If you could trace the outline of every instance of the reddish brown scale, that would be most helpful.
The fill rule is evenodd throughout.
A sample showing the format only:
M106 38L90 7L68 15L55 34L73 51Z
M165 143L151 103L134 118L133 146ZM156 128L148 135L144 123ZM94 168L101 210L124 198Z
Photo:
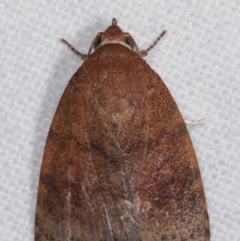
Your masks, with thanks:
M103 33L99 33L95 39L99 37L96 51L87 57L73 49L79 55L86 60L71 79L62 96L50 128L45 148L41 170L37 204L35 234L35 241L154 241L158 240L189 241L210 241L209 224L206 203L200 174L194 150L184 121L170 93L161 79L142 58L134 40L132 41L137 53L127 47L129 34L122 32L114 18L112 25ZM97 42L93 42L89 50L94 46Z

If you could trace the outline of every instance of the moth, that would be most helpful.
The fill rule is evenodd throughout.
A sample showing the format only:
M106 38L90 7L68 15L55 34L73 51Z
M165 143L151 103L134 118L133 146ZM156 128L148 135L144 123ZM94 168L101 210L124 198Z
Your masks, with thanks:
M49 130L42 162L38 192L35 227L35 241L151 241L161 240L210 241L209 222L203 186L197 160L187 128L180 112L173 98L160 77L146 62L143 58L157 43L165 33L161 34L154 44L144 51L140 51L135 41L131 35L122 31L117 24L117 20L113 18L112 23L104 32L98 33L94 39L87 55L79 52L70 45L66 40L61 40L84 60L83 64L71 78L61 98Z

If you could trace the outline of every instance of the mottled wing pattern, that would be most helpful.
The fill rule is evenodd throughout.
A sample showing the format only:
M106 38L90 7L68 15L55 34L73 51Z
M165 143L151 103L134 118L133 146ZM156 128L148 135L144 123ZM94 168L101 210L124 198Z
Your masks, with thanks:
M119 44L108 44L98 49L83 64L71 79L63 94L50 128L44 153L39 186L36 217L35 236L35 241L123 241L186 240L205 241L209 240L209 226L205 200L201 178L196 158L189 135L181 115L174 101L166 87L157 74L134 52Z

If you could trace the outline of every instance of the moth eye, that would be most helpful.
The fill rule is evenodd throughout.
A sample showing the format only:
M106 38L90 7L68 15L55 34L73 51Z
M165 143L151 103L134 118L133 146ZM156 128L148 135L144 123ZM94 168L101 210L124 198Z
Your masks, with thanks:
M98 36L94 42L94 49L95 49L100 45L101 41L101 36Z
M126 41L127 45L128 45L132 48L130 49L134 49L134 44L131 38L130 37L126 37Z

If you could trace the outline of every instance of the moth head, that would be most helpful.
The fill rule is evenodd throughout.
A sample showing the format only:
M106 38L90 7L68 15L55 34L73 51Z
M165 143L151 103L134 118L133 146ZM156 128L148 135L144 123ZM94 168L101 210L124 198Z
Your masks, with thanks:
M94 50L95 49L105 44L117 43L122 44L128 47L133 50L135 49L137 52L139 51L134 39L133 40L132 36L128 33L123 32L119 26L117 25L117 21L114 17L112 20L112 25L107 28L104 32L99 32L95 38L94 39L92 45L94 46Z

